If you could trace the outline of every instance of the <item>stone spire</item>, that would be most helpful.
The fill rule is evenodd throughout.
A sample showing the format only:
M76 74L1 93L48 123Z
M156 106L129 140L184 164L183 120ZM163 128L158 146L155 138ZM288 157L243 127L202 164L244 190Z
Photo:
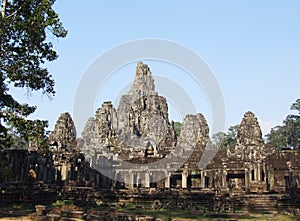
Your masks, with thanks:
M75 146L76 148L76 130L75 125L69 113L67 112L61 114L56 123L54 131L51 133L48 140L51 145L55 145L59 149L63 149Z
M142 145L145 140L152 140L157 146L164 147L171 147L175 145L176 141L175 132L173 127L168 118L168 107L166 98L158 95L155 91L154 79L150 70L146 64L139 62L137 65L135 79L128 94L122 96L120 100L117 112L118 118L118 134L123 141L129 141L125 142L130 146L130 142L139 138Z
M237 137L237 142L243 145L262 145L264 142L262 136L261 128L260 127L257 119L253 113L249 111L250 112L246 112L242 121L239 127Z
M204 148L209 139L209 130L207 122L205 118L202 114L199 113L195 115L190 114L185 117L183 121L182 127L179 138L178 139L178 146L180 146L184 147L188 144L192 146L193 147L200 145Z
M261 128L260 127L257 119L253 113L249 111L245 113L240 125L238 129L237 138L237 143L234 148L231 152L228 148L228 156L238 158L242 160L249 161L254 161L261 160L268 154L265 149L265 145L262 136Z
M177 145L182 148L183 154L182 152L183 157L188 157L187 162L186 162L189 166L189 168L194 169L198 169L198 165L200 161L202 155L209 140L209 128L207 122L205 118L202 114L199 113L195 115L190 114L185 117L183 121L181 130ZM190 156L184 156L184 152L190 154Z
M93 163L95 163L95 151L103 153L103 150L106 150L106 147L103 147L102 141L98 131L98 124L96 119L92 117L90 118L89 118L86 124L82 133L82 137L83 145L81 148L81 150L85 155L86 160L90 162L93 166Z
M108 148L111 149L117 149L121 147L123 152L130 151L134 148L139 149L143 152L147 149L148 150L159 154L160 151L167 152L172 149L173 149L176 144L176 137L173 123L169 121L167 101L165 97L159 95L155 90L154 79L150 70L146 64L139 62L137 65L135 77L134 81L129 92L121 97L117 111L113 106L111 102L103 102L102 107L97 110L95 118L89 120L89 124L87 126L83 137L89 147L101 151ZM90 131L96 128L99 135L99 146L90 141L89 135L94 137L95 133Z
M117 114L115 109L110 101L109 101L102 103L102 107L97 110L96 115L97 124L98 128L98 132L100 136L101 143L105 143L108 146L112 145L114 142L116 134L115 133L117 129L118 124L117 119Z
M141 62L138 62L136 69L136 73L134 81L128 94L130 95L149 96L147 95L157 94L155 91L154 79L151 72L149 66Z

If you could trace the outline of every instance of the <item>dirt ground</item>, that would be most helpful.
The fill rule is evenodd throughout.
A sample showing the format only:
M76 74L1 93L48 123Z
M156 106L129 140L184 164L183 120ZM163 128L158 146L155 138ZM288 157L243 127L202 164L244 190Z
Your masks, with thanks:
M33 220L29 217L31 216L22 216L18 217L12 217L0 218L0 221L31 221Z
M0 208L0 221L32 221L31 216L32 215L34 211L32 210L23 210L15 209L9 210L11 209L6 210L5 208Z

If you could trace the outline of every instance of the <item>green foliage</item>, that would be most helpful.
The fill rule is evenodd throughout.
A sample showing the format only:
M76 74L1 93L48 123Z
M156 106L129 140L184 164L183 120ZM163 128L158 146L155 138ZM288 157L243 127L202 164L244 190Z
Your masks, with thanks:
M28 142L23 138L17 135L11 131L10 130L7 134L7 135L3 141L2 143L0 140L0 149L26 149L24 148L28 147Z
M226 135L227 134L223 132L219 132L215 134L212 136L212 143L216 145L221 148L225 148L224 147L223 141Z
M174 128L177 138L179 136L181 131L182 125L182 123L180 122L174 122Z
M0 98L0 146L4 146L11 145L11 138L9 134L11 130L13 134L19 134L27 141L41 142L43 146L43 138L46 136L45 129L47 122L38 120L30 121L25 118L35 111L37 107L26 104L22 104L15 100L13 96L9 93L9 86L25 88L30 91L41 91L49 96L54 95L54 81L44 64L50 61L54 61L58 56L51 43L47 41L47 36L65 37L67 33L59 19L58 14L51 8L56 0L2 0L0 28Z
M279 150L283 148L292 148L299 149L300 147L300 99L297 99L295 103L292 104L290 109L299 112L295 115L292 114L287 116L285 120L283 121L283 125L272 128L270 133L267 135L268 141L271 144L275 146L277 150Z
M278 151L283 148L287 148L287 134L285 128L286 127L281 126L277 126L273 128L272 128L269 134L266 135L267 138L269 143L275 146L276 150Z
M235 125L230 127L229 128L227 133L221 132L219 132L213 135L212 138L212 142L220 148L225 148L232 144L236 143L237 136L238 130L239 125Z

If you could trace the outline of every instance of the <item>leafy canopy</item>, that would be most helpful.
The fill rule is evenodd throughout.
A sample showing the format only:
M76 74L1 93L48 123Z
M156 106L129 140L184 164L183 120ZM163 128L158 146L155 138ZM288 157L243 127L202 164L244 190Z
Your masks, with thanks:
M174 122L174 128L176 136L179 137L181 131L182 125L182 123L180 122Z
M237 142L237 136L239 125L233 125L235 126L230 126L227 133L221 132L219 132L213 135L212 138L212 142L216 145L221 148L225 148Z
M289 114L283 122L283 125L272 128L271 131L267 136L268 140L269 143L275 146L277 150L279 150L283 148L289 148L300 149L300 99L297 99L295 103L292 104L290 109L299 112L296 114Z
M62 38L66 36L67 32L62 25L57 14L52 7L56 0L1 0L0 35L0 98L0 146L5 146L9 144L9 132L19 134L27 140L42 142L46 135L44 129L47 125L47 121L34 120L36 121L26 120L27 116L35 111L37 107L19 103L9 92L9 86L24 88L33 91L41 91L49 96L55 95L54 86L54 80L44 64L53 61L59 57L53 49L52 43L48 41L47 37L52 36Z

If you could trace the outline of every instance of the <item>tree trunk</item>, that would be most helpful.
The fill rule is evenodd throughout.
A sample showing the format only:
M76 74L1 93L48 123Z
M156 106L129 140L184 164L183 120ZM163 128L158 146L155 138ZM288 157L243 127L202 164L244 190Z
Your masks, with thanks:
M5 18L5 14L7 2L7 0L3 0L2 3L2 7L1 14L3 20Z
M6 8L7 2L7 0L3 0L2 3L1 17L2 23L1 21L0 32L0 54L2 50L2 28L5 17ZM1 58L1 53L0 56Z

